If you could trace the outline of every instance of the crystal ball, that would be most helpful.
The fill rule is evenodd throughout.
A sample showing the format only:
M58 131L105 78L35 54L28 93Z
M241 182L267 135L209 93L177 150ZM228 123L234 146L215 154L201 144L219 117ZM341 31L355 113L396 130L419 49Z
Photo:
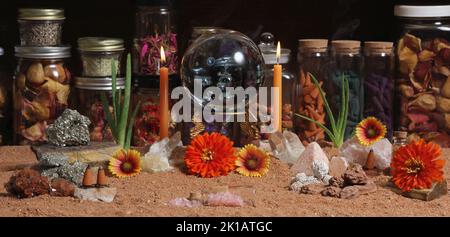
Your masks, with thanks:
M234 99L233 95L226 94L226 87L243 87L244 89L248 87L254 87L258 88L263 83L264 77L264 59L258 47L250 38L243 34L236 31L228 30L219 30L212 33L207 33L202 35L194 41L184 54L181 65L181 78L183 85L191 92L192 99L204 106L213 99L208 99L208 95L198 98L194 95L194 88L196 83L197 89L200 83L204 92L207 87L216 87L221 90L224 101Z

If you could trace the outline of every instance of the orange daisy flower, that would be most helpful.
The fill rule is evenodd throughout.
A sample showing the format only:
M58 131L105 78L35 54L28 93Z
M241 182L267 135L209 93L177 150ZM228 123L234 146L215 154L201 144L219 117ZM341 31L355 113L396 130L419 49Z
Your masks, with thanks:
M226 175L235 169L235 160L236 162L235 150L233 147L233 142L231 141L225 136L218 133L205 133L197 136L192 140L191 144L187 147L184 159L186 167L189 173L195 175L208 178L222 176Z
M395 185L404 192L408 192L414 189L424 189L431 188L433 183L443 181L444 177L443 167L446 161L438 158L443 154L439 145L432 143L426 143L422 138L421 140L413 142L405 146L398 149L395 153L391 162L391 173L393 177L392 180Z
M238 158L236 161L236 166L239 167L235 170L240 174L245 176L256 177L260 177L265 175L268 171L270 163L270 159L269 155L265 152L259 149L254 145L250 144L241 149L238 154Z
M117 177L121 178L130 177L137 175L141 170L140 159L141 155L139 151L133 150L129 150L119 149L113 156L110 160L108 168L111 173Z
M379 141L386 136L386 129L385 125L376 118L374 117L368 117L360 122L357 126L356 129L356 136L361 145L368 146L369 146Z

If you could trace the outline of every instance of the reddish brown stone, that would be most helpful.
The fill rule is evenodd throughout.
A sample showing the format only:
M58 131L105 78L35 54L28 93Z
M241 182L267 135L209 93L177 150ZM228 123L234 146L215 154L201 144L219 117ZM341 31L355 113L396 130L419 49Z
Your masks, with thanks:
M47 177L42 176L35 170L27 168L20 171L11 177L9 181L5 186L6 190L10 193L20 198L28 198L49 193L50 187Z
M75 189L75 185L69 181L68 181L64 179L56 179L51 182L51 186L52 190L51 195L54 196L64 197L69 196L73 196Z
M323 196L338 197L339 197L340 191L341 193L341 188L330 186L326 188L321 192L322 197Z

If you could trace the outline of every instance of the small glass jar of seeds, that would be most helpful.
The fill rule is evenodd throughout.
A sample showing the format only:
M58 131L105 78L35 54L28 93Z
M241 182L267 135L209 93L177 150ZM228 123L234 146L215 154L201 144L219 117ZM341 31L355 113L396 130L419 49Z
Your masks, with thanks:
M299 79L295 82L294 112L312 118L321 124L325 124L326 114L324 106L324 102L320 95L319 90L314 84L312 77L313 75L317 80L324 91L323 84L327 75L326 69L329 62L328 39L299 39L298 58L297 56L299 67ZM315 124L302 119L299 117L295 116L294 125L294 129L303 143L308 144L312 142L320 141L325 139L325 134L323 130Z
M62 31L62 25L65 18L63 9L42 9L24 8L19 10L18 21L19 25L20 39L20 45L25 46L37 46L41 47L46 46L57 46L61 45Z
M116 70L117 74L121 75L122 67L121 61L124 50L124 43L122 39L111 38L95 37L86 37L78 39L78 45L82 63L83 70L81 75L84 77L111 77L113 73L112 72L112 63L114 62L116 66Z
M67 108L69 103L70 83L71 75L66 66L65 59L70 58L70 47L31 47L19 46L15 48L15 54L18 59L18 65L15 74L13 86L14 114L14 140L16 144L38 144L46 141L45 129Z
M76 109L83 115L87 116L91 120L90 131L90 135L91 141L97 142L112 141L114 140L111 130L108 125L101 101L101 93L107 93L110 105L108 110L113 111L112 100L112 78L108 77L103 78L75 77L74 79L74 83L76 98ZM116 85L117 89L124 89L125 85L125 78L117 78Z
M363 80L362 75L363 59L360 51L360 41L346 40L335 40L337 41L332 41L331 60L329 75L326 87L327 99L334 114L337 116L341 103L342 86L344 85L344 77L348 80L349 86L349 105L347 124L344 137L347 139L351 137L357 124L362 120L362 114L364 100L363 89Z
M392 42L381 42L369 41L364 43L364 61L365 65L364 70L364 109L363 113L364 117L375 117L381 121L387 128L387 138L391 140L393 135L393 108L394 86L394 73L395 59Z

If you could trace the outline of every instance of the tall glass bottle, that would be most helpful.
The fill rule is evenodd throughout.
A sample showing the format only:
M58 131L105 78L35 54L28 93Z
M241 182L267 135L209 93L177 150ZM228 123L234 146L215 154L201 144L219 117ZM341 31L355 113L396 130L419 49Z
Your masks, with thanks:
M332 42L332 63L330 66L330 75L327 84L327 98L330 104L330 106L334 114L338 115L341 102L341 94L343 83L343 77L347 78L349 83L349 110L347 122L347 126L345 132L345 140L351 137L357 124L362 120L362 113L364 101L363 80L362 73L363 59L360 50L360 41L346 40L337 40Z
M324 107L324 102L320 96L319 91L314 85L313 81L311 79L311 75L317 79L322 87L327 75L326 68L329 61L328 44L328 40L324 39L301 39L299 42L298 60L299 68L299 78L296 82L295 89L294 112L300 114L310 117L323 124L325 124L326 114ZM296 132L303 143L308 144L311 142L318 141L325 139L325 135L323 130L315 124L302 119L296 116L294 126Z

